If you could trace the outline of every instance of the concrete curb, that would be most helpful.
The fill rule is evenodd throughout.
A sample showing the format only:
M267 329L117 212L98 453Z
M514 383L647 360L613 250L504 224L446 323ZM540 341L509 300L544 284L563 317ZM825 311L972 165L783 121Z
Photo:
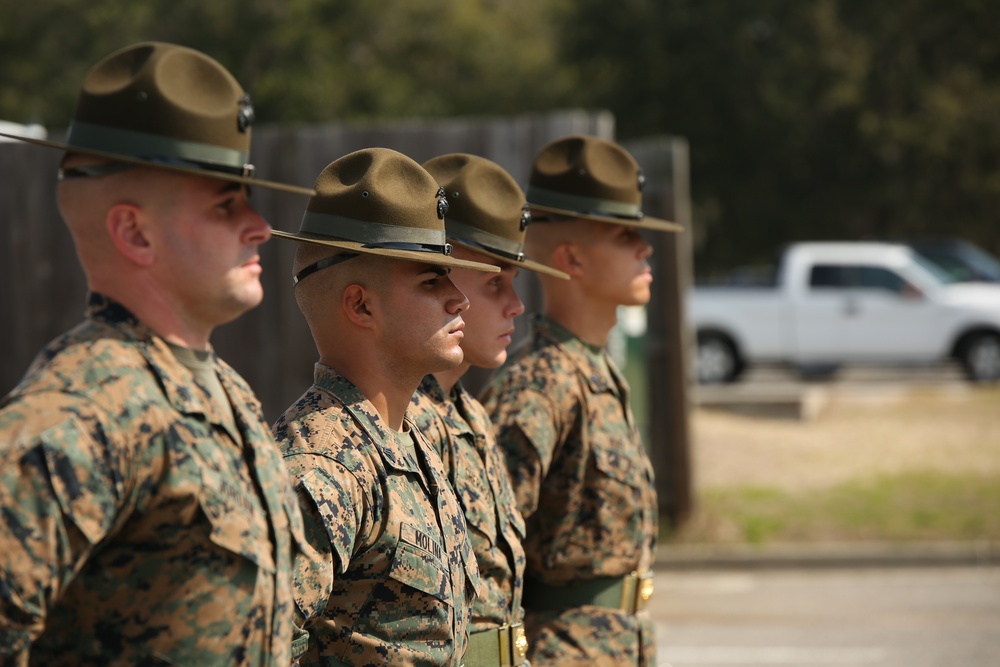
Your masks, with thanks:
M881 567L907 567L1000 565L1000 542L985 540L964 542L867 542L746 545L682 545L660 544L653 569L660 570L750 569L761 568L824 568Z

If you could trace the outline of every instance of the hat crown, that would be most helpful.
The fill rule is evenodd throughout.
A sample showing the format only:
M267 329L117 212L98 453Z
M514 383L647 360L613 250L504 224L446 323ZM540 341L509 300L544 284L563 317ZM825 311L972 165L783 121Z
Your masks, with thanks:
M457 153L435 157L423 165L443 188L449 197L450 207L445 223L447 236L452 241L493 259L497 259L517 267L566 279L568 275L551 267L527 258L524 252L524 242L528 223L531 219L524 193L510 174L497 164L485 158L463 153Z
M449 237L461 242L462 234L452 225L453 221L518 244L523 244L526 229L522 222L526 200L522 190L512 176L496 163L479 156L461 153L456 153L436 157L424 163L424 167L445 190L448 197L449 207L445 226Z
M592 136L573 136L557 140L544 147L535 160L529 182L529 196L533 188L559 194L603 200L639 207L641 203L641 169L633 157L623 148L612 142Z
M393 150L384 148L371 148L357 151L342 157L327 166L319 175L315 184L316 194L309 200L302 228L313 233L365 243L405 242L444 243L444 221L439 212L441 201L440 186L426 170L410 158Z
M85 76L70 129L68 141L69 146L150 159L180 160L232 169L241 169L249 154L253 111L248 97L231 73L217 61L194 49L161 42L144 42L124 48L102 59Z
M453 248L446 240L444 216L448 207L444 191L424 168L407 156L387 148L368 148L348 154L329 164L319 175L315 184L315 193L308 203L297 234L272 229L272 236L347 250L347 255L371 254L434 265L459 267L488 272L500 271L496 266L449 257ZM322 261L298 272L295 281L327 265Z

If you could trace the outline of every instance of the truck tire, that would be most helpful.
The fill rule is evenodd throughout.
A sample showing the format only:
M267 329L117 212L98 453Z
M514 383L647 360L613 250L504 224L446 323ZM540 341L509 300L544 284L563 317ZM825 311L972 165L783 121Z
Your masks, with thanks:
M988 332L973 334L962 344L958 355L966 376L972 382L984 383L1000 381L1000 335Z
M696 367L698 382L702 384L717 384L733 382L739 375L742 370L742 364L734 343L725 335L712 332L699 332L697 336L697 346Z

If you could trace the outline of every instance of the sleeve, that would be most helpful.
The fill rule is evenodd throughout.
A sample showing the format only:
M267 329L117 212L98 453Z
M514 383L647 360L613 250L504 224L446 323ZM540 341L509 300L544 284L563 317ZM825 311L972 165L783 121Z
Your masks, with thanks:
M363 492L355 477L340 464L325 457L317 456L313 466L301 475L295 487L302 515L306 543L303 553L296 557L294 580L295 598L306 627L324 614L333 586L334 577L346 571L363 529L362 524L365 516Z
M525 518L530 517L537 508L541 486L547 474L558 445L559 431L556 413L547 397L536 391L525 390L506 394L494 395L484 402L490 415L498 445L503 453L518 507Z
M98 420L54 407L30 403L9 405L0 415L0 524L0 664L26 664L32 642L43 632L49 608L56 604L67 586L84 565L94 546L108 534L115 522L123 491L121 463L109 455L112 449Z

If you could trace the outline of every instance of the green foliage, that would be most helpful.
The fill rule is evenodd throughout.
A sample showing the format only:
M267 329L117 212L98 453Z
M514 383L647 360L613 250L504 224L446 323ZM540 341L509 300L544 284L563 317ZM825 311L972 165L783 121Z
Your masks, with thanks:
M1000 43L992 34L1000 19L1000 5L986 0L900 0L890 3L837 0L623 0L612 5L596 0L388 0L374 4L332 0L89 0L37 0L0 4L0 118L24 122L36 119L56 131L66 126L85 69L112 50L141 39L171 40L205 50L230 67L252 94L262 122L324 122L428 116L513 113L573 106L611 109L621 138L671 134L687 137L691 148L698 271L768 260L783 242L806 239L929 234L961 235L1000 253Z
M253 97L259 118L266 122L310 122L471 114L506 114L550 107L566 89L566 77L556 62L555 3L526 0L386 0L379 3L309 0L146 0L142 2L43 0L32 3L11 2L0 7L0 118L19 121L39 120L51 128L63 128L70 118L76 94L87 69L104 55L133 42L150 39L177 42L205 51L230 68Z
M841 0L732 2L728 0L629 0L614 13L595 0L579 0L576 21L566 34L566 54L586 75L585 103L613 110L622 136L642 136L664 132L686 136L692 148L692 174L700 269L768 260L779 244L793 240L927 234L961 235L1000 251L1000 191L1000 82L997 75L1000 46L991 34L1000 16L1000 5L979 0L943 4L932 0L904 0L892 3L864 3Z

